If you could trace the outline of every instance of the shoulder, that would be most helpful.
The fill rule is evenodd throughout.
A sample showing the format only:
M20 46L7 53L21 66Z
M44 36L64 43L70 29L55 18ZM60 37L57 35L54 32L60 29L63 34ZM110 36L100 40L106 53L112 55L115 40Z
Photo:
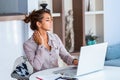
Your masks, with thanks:
M50 39L57 40L55 39L59 38L57 34L50 32L48 32L48 35Z
M28 40L26 40L23 44L24 47L27 46L31 47L29 46L33 47L36 47L37 45L33 39L32 35Z
M34 40L32 38L32 36L24 42L24 44L28 44L34 42Z
M53 33L49 32L51 33L48 33L49 37L49 39L56 43L56 44L60 44L61 42L61 40L57 34Z

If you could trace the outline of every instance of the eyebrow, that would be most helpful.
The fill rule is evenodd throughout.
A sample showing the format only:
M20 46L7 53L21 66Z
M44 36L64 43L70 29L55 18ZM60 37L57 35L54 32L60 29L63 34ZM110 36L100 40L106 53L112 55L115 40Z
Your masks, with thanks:
M53 19L53 17L46 17L48 18L44 18L47 19Z

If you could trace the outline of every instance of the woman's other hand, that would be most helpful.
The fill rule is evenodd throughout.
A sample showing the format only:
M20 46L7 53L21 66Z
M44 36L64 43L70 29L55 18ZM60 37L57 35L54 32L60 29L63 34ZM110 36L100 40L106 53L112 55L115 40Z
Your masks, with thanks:
M78 65L78 59L74 59L73 61L73 65Z
M33 38L35 42L39 45L43 44L43 39L39 32L36 30L35 30L33 34Z

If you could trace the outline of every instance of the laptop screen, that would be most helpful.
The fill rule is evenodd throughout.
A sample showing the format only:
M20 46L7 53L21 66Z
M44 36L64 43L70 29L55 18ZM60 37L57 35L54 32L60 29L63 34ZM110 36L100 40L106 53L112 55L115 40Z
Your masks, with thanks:
M89 73L103 69L104 65L105 58L106 54L107 46L108 43L106 41L105 43L101 43L93 45L87 46L80 47L82 48L81 49L79 59L78 67L77 71L77 75L81 75Z

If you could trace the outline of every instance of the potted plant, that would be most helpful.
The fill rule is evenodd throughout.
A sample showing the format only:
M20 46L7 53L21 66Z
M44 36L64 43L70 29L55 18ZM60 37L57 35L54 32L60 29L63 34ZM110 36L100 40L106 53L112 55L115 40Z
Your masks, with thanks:
M98 37L98 36L92 34L94 33L89 33L89 34L85 36L86 43L87 45L91 45L96 44Z

